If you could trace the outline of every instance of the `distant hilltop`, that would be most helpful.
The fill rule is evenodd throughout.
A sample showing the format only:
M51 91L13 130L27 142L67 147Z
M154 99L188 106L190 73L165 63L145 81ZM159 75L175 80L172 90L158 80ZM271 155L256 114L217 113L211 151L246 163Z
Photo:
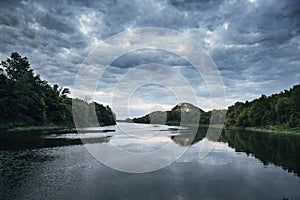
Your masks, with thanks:
M188 103L185 102L177 104L173 109L172 107L172 111L177 112L197 112L204 113L204 111L196 106L193 106L195 105Z
M203 124L209 124L210 121L211 111L207 112L204 111L198 107L190 103L185 102L181 102L174 107L169 111L155 111L148 114L142 117L132 119L133 122L138 123L164 124L171 125L178 125L182 122L190 124L200 123ZM213 123L222 123L222 121L221 117L218 119L213 120ZM222 113L220 112L226 112L226 110L220 110L216 112ZM220 115L213 115L216 116L222 116Z

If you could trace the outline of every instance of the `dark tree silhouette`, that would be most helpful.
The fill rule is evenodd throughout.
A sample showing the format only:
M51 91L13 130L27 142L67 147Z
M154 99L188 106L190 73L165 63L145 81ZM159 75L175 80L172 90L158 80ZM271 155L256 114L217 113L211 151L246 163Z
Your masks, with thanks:
M0 128L8 128L18 126L45 125L56 125L73 126L72 109L72 99L67 96L71 91L67 88L60 87L56 84L51 87L46 81L42 80L39 75L35 75L33 70L30 66L28 59L26 57L22 57L19 53L15 52L5 61L1 61L0 70L0 108L1 106L0 115ZM99 117L99 121L101 125L108 125L115 124L115 120L114 115L109 107L105 107L96 103L96 112ZM82 101L89 110L92 107L86 102ZM90 124L84 124L87 126Z

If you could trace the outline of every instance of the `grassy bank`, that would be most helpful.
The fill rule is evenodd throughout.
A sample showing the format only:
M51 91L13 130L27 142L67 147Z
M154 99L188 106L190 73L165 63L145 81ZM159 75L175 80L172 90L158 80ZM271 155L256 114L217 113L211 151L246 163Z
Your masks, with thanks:
M246 127L245 130L247 130L261 132L275 133L282 134L299 134L300 136L300 129L299 127L295 128L286 128L282 126L270 126L266 127Z
M70 132L74 132L75 130L73 127L69 126L63 126L53 125L50 125L46 126L33 126L17 127L6 129L1 130L0 132L4 133L8 133L25 132L36 132L51 133L60 132L58 133Z
M237 127L233 126L229 127L225 127L225 125L221 124L211 124L210 127L215 128L217 128L229 130L245 130L250 131L261 132L281 134L299 134L300 136L300 127L294 128L289 128L283 125L277 125L261 127ZM210 126L206 124L199 124L199 128L200 127L208 128Z
M225 125L223 124L190 124L187 126L191 127L195 127L208 128L208 127L221 129L234 130L245 130L249 131L262 132L281 134L299 134L300 136L300 127L292 128L290 128L285 125L276 125L260 127L239 127L233 126L225 127ZM174 126L180 126L180 123L176 122L169 122L165 125Z
M266 133L283 134L299 134L300 136L300 127L294 128L288 128L287 126L283 125L271 125L273 126L255 127L242 127L230 126L225 128L225 129L230 130L244 130L258 132Z
M209 126L212 128L224 129L231 130L245 130L250 131L271 133L280 134L299 134L300 136L300 127L294 128L288 128L287 126L283 125L277 125L261 127L236 127L234 126L226 127L222 124L210 124L212 125L206 124L191 124L188 126L193 127L208 128ZM36 126L16 127L0 131L1 132L28 132L30 131L48 133L48 134L55 133L65 133L76 132L76 128L69 126L47 125L49 126ZM169 123L166 125L173 126L180 126L180 123L176 122L172 122L174 123Z
M116 130L112 129L107 129L99 130L97 129L93 130L82 128L80 128L80 132L77 128L70 126L63 126L51 125L49 126L33 126L19 127L9 128L11 129L0 130L0 135L5 135L9 134L14 133L17 135L19 135L25 133L47 134L56 134L75 133L79 132L82 133L89 133L93 132L97 133L102 132L113 132ZM102 126L100 127L104 127L106 126Z
M227 127L223 124L190 124L187 126L192 127L208 128L209 127L214 128L230 130L243 130L259 132L275 133L280 134L299 134L300 136L300 127L292 128L290 128L286 125L275 125L259 127L246 127L228 126ZM172 122L174 123L169 123L166 125L180 126L180 123L176 122Z

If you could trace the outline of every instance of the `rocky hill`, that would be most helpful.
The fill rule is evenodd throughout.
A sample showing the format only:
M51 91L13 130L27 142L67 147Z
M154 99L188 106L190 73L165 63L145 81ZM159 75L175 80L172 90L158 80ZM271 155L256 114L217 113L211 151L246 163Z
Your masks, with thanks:
M161 124L176 125L182 123L190 123L188 124L197 123L208 123L209 121L210 115L201 109L194 105L189 103L183 102L178 104L169 111L156 111L148 114L142 117L133 119L133 122L138 123L142 123Z

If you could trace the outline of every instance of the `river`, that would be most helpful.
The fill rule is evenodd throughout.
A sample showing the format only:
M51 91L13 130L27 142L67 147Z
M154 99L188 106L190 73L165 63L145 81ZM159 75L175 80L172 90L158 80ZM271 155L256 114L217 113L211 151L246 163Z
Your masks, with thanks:
M285 135L229 130L223 131L217 142L210 140L206 135L206 129L199 129L195 138L188 134L185 128L142 124L118 123L118 125L98 128L85 129L83 133L46 133L26 132L21 136L1 134L0 141L0 199L156 199L282 199L286 198L295 199L300 199L300 137L293 135ZM105 147L113 145L127 152L137 154L149 154L160 151L157 165L160 169L144 173L131 173L119 171L108 166L94 157L89 151L94 147L100 146ZM160 166L164 159L172 160L175 156L170 152L161 150L167 147L172 147L185 153L166 166ZM127 169L130 158L124 157L118 164L120 169ZM202 158L199 153L203 147L208 147L209 151ZM138 169L143 169L143 162L132 165ZM80 143L83 137L86 144ZM127 134L123 133L125 128Z

